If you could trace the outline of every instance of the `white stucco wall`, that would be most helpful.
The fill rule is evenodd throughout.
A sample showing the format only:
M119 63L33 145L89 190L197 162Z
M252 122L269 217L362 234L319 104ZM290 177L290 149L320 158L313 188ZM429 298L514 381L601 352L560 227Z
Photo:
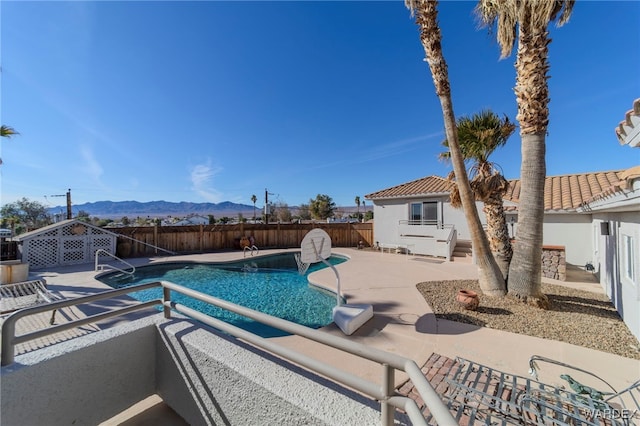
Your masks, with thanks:
M399 220L408 220L409 214L408 200L383 200L374 202L374 243L381 243L400 244Z
M593 213L594 219L591 234L594 242L593 247L594 266L599 277L600 283L633 334L640 340L640 214L636 212L623 212L621 213ZM623 245L623 239L625 235L632 237L635 251L633 258L634 279L629 279L626 275L626 254ZM601 224L607 222L610 235L601 235Z
M126 326L116 327L70 340L16 357L16 363L1 368L0 407L2 426L17 426L96 425L106 420L135 403L153 394L155 387L155 347L156 331L152 321L146 319Z
M192 425L243 424L371 425L380 423L379 407L377 403L227 337L221 336L197 322L183 319L164 320L162 313L87 335L16 357L16 362L1 369L0 405L2 426L24 426L90 425L99 424L154 393L158 393L164 401Z
M591 227L591 215L587 214L545 214L543 226L543 245L558 245L565 246L566 262L574 265L583 266L593 258Z
M469 229L463 209L454 209L448 201L443 204L443 211L444 223L455 225L458 240L471 240ZM486 224L486 217L483 211L483 203L479 202L476 202L476 207L478 211L480 220L484 227Z
M430 198L408 198L389 200L378 200L374 201L374 242L397 244L401 244L406 242L400 239L399 225L399 221L409 219L409 204L416 202L438 201L438 219L445 225L455 225L458 239L470 240L469 229L462 209L456 209L451 206L448 201L448 197L443 196ZM486 219L482 209L482 203L476 203L482 224L486 224Z

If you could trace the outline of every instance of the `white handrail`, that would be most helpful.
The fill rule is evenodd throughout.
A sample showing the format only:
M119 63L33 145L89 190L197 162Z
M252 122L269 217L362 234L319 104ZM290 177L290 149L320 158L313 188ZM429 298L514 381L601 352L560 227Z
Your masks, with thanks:
M171 318L171 309L242 339L322 375L360 391L380 401L382 414L381 421L383 426L393 426L393 411L391 407L401 408L405 411L414 425L427 425L426 420L414 400L397 394L393 388L393 370L404 371L409 377L438 425L447 426L458 426L456 421L415 362L410 359L337 336L307 327L235 304L167 281L147 283L20 310L6 318L1 329L1 365L5 366L14 362L14 345L107 318L159 304L163 305L165 318ZM172 301L170 295L171 290L276 328L320 343L380 364L383 369L383 387L358 376L282 346L272 339L267 339ZM15 335L15 324L20 318L46 311L114 297L120 295L154 287L163 287L163 299L157 299L110 311L18 336Z
M107 251L103 249L98 249L95 253L95 266L94 270L97 271L104 270L105 266L126 274L131 275L135 273L135 266L128 262ZM119 268L110 264L100 264L99 259L100 255L106 255L125 264L126 265L132 269L129 271Z
M253 251L256 250L256 255L259 254L259 250L257 246L253 245L249 246L245 246L243 250L243 257L246 257L246 251L250 249L250 253L252 257L253 255Z

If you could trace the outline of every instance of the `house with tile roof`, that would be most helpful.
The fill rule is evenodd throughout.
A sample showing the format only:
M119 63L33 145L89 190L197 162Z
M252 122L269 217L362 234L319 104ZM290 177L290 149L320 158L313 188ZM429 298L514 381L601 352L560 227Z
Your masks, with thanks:
M450 205L449 194L454 182L438 176L429 176L366 195L365 197L373 202L375 222L374 229L374 240L378 242L413 247L416 254L440 256L446 249L434 249L439 241L442 247L450 239L454 244L470 240L470 234L462 209L455 209ZM583 266L593 261L592 240L592 217L583 210L587 202L619 188L626 175L624 170L552 176L545 179L545 198L544 244L565 246L567 263ZM517 215L521 187L519 180L510 180L508 190L504 197L505 211L511 236L517 239ZM477 206L482 224L486 224L486 219L482 210L483 204L478 201ZM424 240L433 240L431 246Z
M566 263L593 270L608 295L635 336L640 339L640 165L624 170L619 170L550 176L545 178L543 244L551 246L564 246ZM463 211L452 207L448 198L453 182L438 176L429 176L365 195L374 205L374 240L380 245L394 245L403 247L417 254L440 256L450 260L460 244L469 244L470 235ZM620 143L640 152L640 99L637 99L615 131ZM508 190L504 197L505 212L511 236L517 240L518 207L521 187L519 180L510 180ZM487 224L482 210L482 203L478 202L477 206L481 221Z

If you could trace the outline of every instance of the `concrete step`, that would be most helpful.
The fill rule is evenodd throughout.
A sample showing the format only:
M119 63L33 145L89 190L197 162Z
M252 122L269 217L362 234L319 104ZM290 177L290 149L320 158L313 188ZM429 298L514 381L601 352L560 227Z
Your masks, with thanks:
M159 395L154 394L135 404L113 417L100 424L99 426L135 426L147 425L162 426L186 426L190 425L170 407L165 403Z
M472 252L461 251L455 250L452 254L453 257L472 257Z
M469 250L472 246L472 242L469 240L457 240L456 245L456 247L461 247L469 248Z
M469 264L473 262L473 260L472 256L452 256L450 260L453 262L460 263L469 263Z

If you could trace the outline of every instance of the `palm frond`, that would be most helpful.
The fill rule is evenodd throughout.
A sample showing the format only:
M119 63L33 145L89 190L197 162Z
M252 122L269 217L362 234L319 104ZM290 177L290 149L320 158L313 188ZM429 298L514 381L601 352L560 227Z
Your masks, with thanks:
M0 128L0 136L3 137L7 137L9 138L15 135L16 135L20 134L11 127L5 125L1 125Z
M501 58L505 58L511 55L515 43L519 25L524 26L534 31L545 30L550 22L556 21L556 26L561 26L568 22L576 0L539 0L531 1L509 0L480 0L475 9L475 13L484 27L492 28L496 26L496 38L501 48Z

